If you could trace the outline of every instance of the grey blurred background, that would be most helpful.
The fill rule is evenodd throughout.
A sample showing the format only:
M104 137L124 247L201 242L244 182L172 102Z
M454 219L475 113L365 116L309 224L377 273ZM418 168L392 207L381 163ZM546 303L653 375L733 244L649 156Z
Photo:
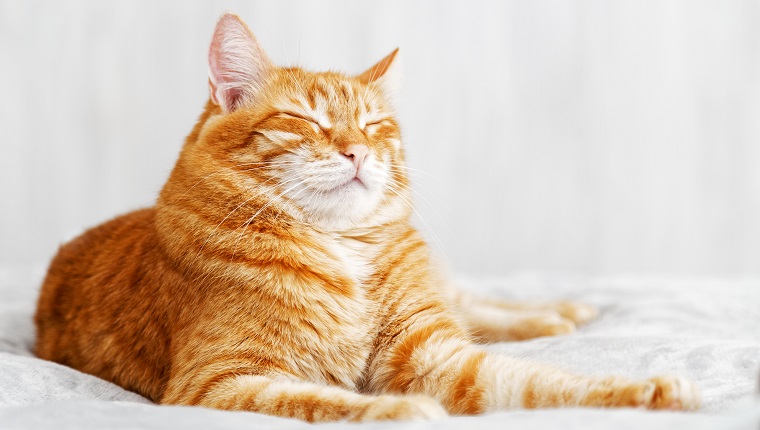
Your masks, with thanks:
M421 227L457 273L502 274L517 272L719 275L760 274L760 4L756 1L661 0L639 1L344 1L313 1L0 1L0 266L45 265L61 242L119 213L152 204L207 97L206 52L216 19L226 10L242 15L277 64L359 73L396 47L402 47L405 80L400 114L410 167L426 173L413 174Z

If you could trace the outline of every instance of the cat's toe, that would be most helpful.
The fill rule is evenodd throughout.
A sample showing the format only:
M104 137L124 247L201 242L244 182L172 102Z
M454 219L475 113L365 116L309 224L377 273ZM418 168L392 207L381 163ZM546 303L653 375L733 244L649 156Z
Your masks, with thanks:
M418 418L427 419L438 419L447 417L448 413L441 405L438 401L426 396L411 396L410 398L414 403L417 410L415 414Z
M677 376L662 376L653 378L645 381L641 391L641 395L639 405L651 409L688 410L694 410L698 409L701 403L701 397L695 384L691 381L685 378Z
M436 401L430 397L422 396L382 396L377 398L363 410L361 414L353 420L362 422L373 421L401 420L405 421L410 420L427 420L443 418L449 415L445 409Z
M575 302L561 302L556 305L555 310L563 317L573 322L577 325L585 324L599 316L600 312L596 306Z
M545 321L536 327L536 337L543 336L553 336L569 334L576 331L576 325L570 320L564 318L560 318L555 320Z
M540 337L550 336L565 335L575 332L576 326L572 321L561 316L557 313L552 311L546 311L524 318L510 328L510 335L513 340L523 340Z

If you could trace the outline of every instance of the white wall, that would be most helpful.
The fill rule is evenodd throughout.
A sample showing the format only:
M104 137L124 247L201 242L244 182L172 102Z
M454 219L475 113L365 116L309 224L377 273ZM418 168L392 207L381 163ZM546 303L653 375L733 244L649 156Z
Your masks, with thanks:
M47 261L60 241L121 212L151 204L171 168L182 142L206 99L205 53L216 18L227 9L241 14L277 63L359 72L399 45L404 58L406 79L401 115L411 167L428 172L415 177L419 208L456 271L501 274L518 270L597 273L601 272L711 274L760 273L760 5L755 1L436 1L294 1L263 2L1 1L0 15L0 264L29 264Z

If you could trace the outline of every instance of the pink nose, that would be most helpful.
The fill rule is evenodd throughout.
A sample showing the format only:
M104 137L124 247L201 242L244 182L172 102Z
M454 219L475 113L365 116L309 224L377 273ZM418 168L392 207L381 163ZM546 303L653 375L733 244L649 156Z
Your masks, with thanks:
M361 144L349 144L341 154L350 159L354 165L356 169L357 173L366 159L369 153L369 149L367 145Z

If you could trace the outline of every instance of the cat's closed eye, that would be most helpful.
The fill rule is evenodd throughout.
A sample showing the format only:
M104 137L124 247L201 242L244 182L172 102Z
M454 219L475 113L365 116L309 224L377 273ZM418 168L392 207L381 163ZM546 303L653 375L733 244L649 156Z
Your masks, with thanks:
M388 118L372 118L374 119L364 120L360 120L359 123L359 128L362 130L367 131L368 127L378 126L385 122Z
M317 119L301 114L289 111L280 111L276 116L283 118L293 119L307 122L311 127L315 133L322 133L326 132L329 128L324 123L320 123Z
M277 114L277 116L295 119L297 119L309 122L315 124L319 126L319 122L316 119L308 117L305 116L300 114L288 111L282 111Z

